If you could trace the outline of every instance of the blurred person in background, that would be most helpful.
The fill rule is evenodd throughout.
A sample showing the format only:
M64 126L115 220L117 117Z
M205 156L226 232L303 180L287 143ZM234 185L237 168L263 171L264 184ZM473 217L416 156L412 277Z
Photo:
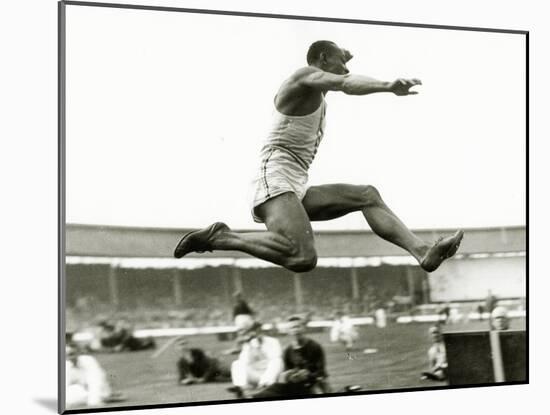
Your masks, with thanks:
M354 343L358 338L358 334L357 330L353 324L348 316L339 311L335 313L335 319L332 326L330 334L330 339L332 343L339 342L345 346L346 351L350 351L353 349Z
M100 365L96 358L84 353L78 349L72 338L72 333L66 333L66 360L65 364L66 368L66 390L66 403L67 409L95 407L108 403L119 402L127 400L121 393L113 391L108 381L106 373Z
M255 313L244 298L241 292L237 291L234 295L235 302L233 306L232 312L234 324L238 334L250 328L254 322L255 317ZM239 354L242 347L242 338L238 336L234 346L222 353L226 355L233 354Z
M452 324L456 324L461 322L465 317L460 311L457 307L453 307L451 309L450 307L449 317L447 321L451 323Z
M261 329L262 325L258 322L254 322L250 328L244 330L240 333L242 344L242 349L237 360L232 363L231 372L232 381L234 386L227 389L234 394L238 398L243 398L250 397L264 388L274 384L283 370L282 349L278 339L262 334Z
M288 332L292 339L291 343L286 347L283 354L284 370L279 377L277 382L253 396L259 398L281 396L320 394L330 392L330 386L327 380L328 376L325 366L325 354L320 344L304 335L306 328L306 322L302 317L294 316L289 318L289 324Z
M487 296L485 300L485 311L489 313L490 315L494 309L497 305L498 300L497 299L495 295L493 295L492 291L488 290Z
M429 371L423 372L421 378L425 380L442 381L446 380L447 376L447 362L446 351L441 330L439 326L433 326L428 330L432 340L432 344L428 351L428 359Z
M483 318L484 308L483 304L480 303L476 306L475 311L477 313L477 317L480 322Z
M233 319L236 326L240 326L239 322L244 319L248 320L249 319L254 317L255 313L244 298L242 292L238 291L234 293L235 302L233 308Z
M507 309L502 306L498 306L493 309L491 316L491 330L508 330L510 325Z
M385 328L387 324L387 317L385 309L381 307L380 307L375 310L375 318L376 326L379 328Z
M448 322L451 314L451 309L449 303L445 303L439 310L438 312L439 318L440 323L444 324Z
M231 380L230 370L218 359L209 355L203 350L199 348L195 348L191 347L186 339L181 338L176 342L176 346L179 350L181 355L177 362L178 378L179 385L187 385L199 383L220 382L227 382Z
M150 337L140 338L134 336L133 329L128 323L123 320L119 320L118 322L114 323L107 321L101 321L99 325L101 329L99 335L101 347L102 351L110 352L131 351L154 349L156 346L154 339Z

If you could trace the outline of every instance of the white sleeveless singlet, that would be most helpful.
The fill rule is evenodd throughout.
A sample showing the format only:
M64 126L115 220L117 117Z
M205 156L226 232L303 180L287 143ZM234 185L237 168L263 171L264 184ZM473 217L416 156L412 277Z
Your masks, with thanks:
M254 213L254 208L268 200L283 193L294 192L301 201L307 191L308 170L316 154L319 145L324 135L326 106L326 102L323 98L320 105L313 113L302 116L290 116L281 113L275 108L273 115L273 122L269 133L263 144L260 154L261 158L260 167L252 183L253 187L252 212L255 222L262 222Z

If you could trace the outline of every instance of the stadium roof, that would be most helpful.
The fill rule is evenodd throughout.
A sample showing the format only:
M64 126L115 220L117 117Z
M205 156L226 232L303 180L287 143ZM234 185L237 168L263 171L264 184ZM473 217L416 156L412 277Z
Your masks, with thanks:
M175 246L180 239L190 229L173 229L126 227L99 226L68 224L65 228L65 255L69 257L139 258L171 258ZM316 244L319 258L351 258L396 257L409 256L405 251L383 240L372 232L366 231L329 231L315 232ZM526 227L502 227L500 228L479 228L465 229L465 235L459 253L463 255L482 254L500 254L526 252ZM215 259L213 258L239 259L250 258L247 254L231 251L216 251L215 253L191 254L187 258ZM441 229L413 231L422 239L431 241L442 235L449 235L453 230Z

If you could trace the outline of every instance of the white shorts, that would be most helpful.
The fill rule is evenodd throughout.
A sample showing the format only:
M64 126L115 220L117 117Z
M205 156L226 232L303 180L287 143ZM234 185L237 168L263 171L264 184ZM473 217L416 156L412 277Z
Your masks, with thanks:
M255 222L260 223L264 221L255 214L255 208L270 199L284 193L290 192L295 193L299 200L303 199L307 190L308 172L291 153L277 148L269 148L263 155L259 173L252 182L252 215Z

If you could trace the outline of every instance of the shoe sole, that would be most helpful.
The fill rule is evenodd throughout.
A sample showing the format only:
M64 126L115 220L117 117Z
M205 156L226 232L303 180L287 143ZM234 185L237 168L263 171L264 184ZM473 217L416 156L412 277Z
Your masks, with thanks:
M445 257L446 259L451 257L455 255L459 248L464 235L464 231L458 231L458 233L456 241L452 244L447 252Z
M464 235L464 232L461 230L455 234L455 241L448 248L446 252L439 257L441 260L438 265L434 268L433 269L429 268L425 268L421 263L421 267L427 271L428 272L432 272L436 270L441 264L442 262L451 257L455 255L459 248Z

